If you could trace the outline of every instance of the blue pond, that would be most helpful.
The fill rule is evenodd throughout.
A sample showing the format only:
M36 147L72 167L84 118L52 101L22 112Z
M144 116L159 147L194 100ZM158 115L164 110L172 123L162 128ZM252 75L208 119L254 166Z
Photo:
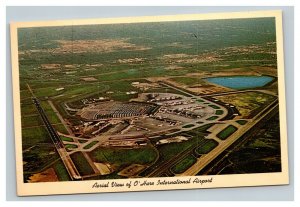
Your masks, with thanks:
M216 77L208 78L204 79L212 83L226 87L233 89L248 89L260 87L264 86L274 80L274 78L269 76L228 76L224 77Z

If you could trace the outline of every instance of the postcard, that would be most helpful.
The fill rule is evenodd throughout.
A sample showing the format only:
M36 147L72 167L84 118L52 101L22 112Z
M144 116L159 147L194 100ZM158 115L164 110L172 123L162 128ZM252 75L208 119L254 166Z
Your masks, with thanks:
M281 11L253 11L248 12L136 17L11 23L11 43L12 61L17 189L18 196L89 193L232 187L289 184L285 92L282 17Z

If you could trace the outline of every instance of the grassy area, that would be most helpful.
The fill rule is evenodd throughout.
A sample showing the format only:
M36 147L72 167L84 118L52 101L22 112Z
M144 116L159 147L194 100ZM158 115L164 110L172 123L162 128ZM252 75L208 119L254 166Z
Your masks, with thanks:
M93 169L92 168L89 164L84 156L81 152L75 152L74 154L70 155L77 169L81 176L82 175L89 175L94 173Z
M199 78L195 77L176 77L169 79L176 82L177 82L181 84L189 86L197 84L201 84L205 83L204 81Z
M81 85L76 85L68 87L67 86L65 93L64 91L64 96L73 96L77 95L90 93L101 90L103 88L107 88L104 85L100 84L90 85L92 84L79 84Z
M62 96L58 96L54 98L53 99L54 102L60 102L58 103L65 102L70 102L79 100L83 98L89 97L90 95L101 94L101 93L106 91L109 87L106 85L101 84L97 83L89 84L91 83L87 83L85 84L76 84L66 87Z
M74 105L76 107L75 103L83 98L90 98L92 97L97 98L100 96L107 97L114 100L119 101L128 101L133 98L137 98L137 94L126 94L126 92L131 91L139 91L139 90L130 84L134 81L140 81L144 82L143 80L137 79L138 80L126 81L128 80L118 81L114 81L102 83L100 84L98 83L82 85L82 88L89 87L88 90L84 90L80 93L78 93L78 95L73 94L65 93L63 97L59 97L55 99L59 102L67 101L71 107ZM105 92L109 91L113 92L112 94L108 94ZM71 96L73 98L70 98L70 94ZM75 91L79 92L78 90Z
M220 107L215 105L209 104L211 105L207 105L215 109L220 109Z
M198 127L192 130L192 132L202 133L206 132L209 128L213 126L215 124L205 124L205 125Z
M34 115L34 114L38 115L38 112L36 108L33 103L29 103L31 104L21 104L21 114L24 115Z
M137 164L148 164L152 162L156 159L157 155L156 151L151 147L140 148L136 149L129 149L111 148L107 148L99 147L92 151L91 154L95 161L98 162L106 162L120 166L123 165L129 165L134 163Z
M99 175L91 177L86 178L83 180L98 180L113 179L123 179L128 177L125 177L118 175L118 172L113 172L113 173L106 175Z
M40 103L44 111L53 111L53 110L49 103L47 102L49 101L40 101Z
M110 98L116 101L120 101L125 102L129 101L130 99L137 98L138 96L138 94L127 94L124 92L119 92L121 93L116 93L110 96Z
M221 139L221 140L225 140L226 139L230 136L236 131L237 131L237 128L235 126L231 125L228 126L223 130L219 133L218 132L217 137Z
M216 113L214 114L218 115L222 115L224 113L223 110L216 110Z
M150 93L173 93L182 95L187 96L187 94L183 93L172 88L162 87L160 88L155 88L149 89L145 92Z
M92 142L82 148L87 149L88 149L92 147L96 144L98 143L98 141L94 141Z
M72 149L77 148L77 145L73 144L65 144L65 148L68 149Z
M187 156L183 159L181 160L175 165L171 168L172 172L176 173L174 174L179 174L184 172L185 171L195 163L196 163L197 159L192 155L189 155Z
M62 136L60 136L63 141L71 142L75 141L73 139L68 137Z
M28 116L21 116L21 123L22 127L27 127L38 126L43 125L43 121L41 120L40 115L36 114L38 115Z
M191 124L188 124L188 125L183 126L183 128L190 128L196 125Z
M41 98L42 97L52 97L60 95L64 95L60 97L57 98L59 99L65 96L70 97L82 94L92 93L93 92L99 90L103 88L107 88L104 85L100 84L77 84L75 83L72 85L64 87L64 90L56 91L56 89L60 87L56 86L58 87L52 87L38 88L34 89L34 95Z
M196 152L199 154L206 154L208 153L215 148L218 144L219 143L214 140L206 140L208 141L204 144L206 145L201 146L196 149Z
M175 156L184 151L194 146L195 147L198 145L202 144L204 140L204 137L203 132L194 129L186 133L193 137L189 139L186 141L178 143L171 143L158 146L157 149L159 150L160 154L160 159L162 160L166 160L170 159ZM185 136L185 134L183 134L181 135ZM193 131L195 132L191 132L191 131ZM189 132L190 132L192 133L190 134Z
M37 111L35 107L32 103L24 105L22 103L21 107L21 111L22 117L21 116L22 121L22 125L23 127L32 126L42 125L43 123L38 112ZM51 124L55 124L60 123L60 121L56 114L48 103L47 101L40 101L41 105Z
M69 181L71 180L67 171L62 161L61 160L57 162L53 165L53 167L58 177L59 181Z
M41 170L55 160L59 158L59 156L53 144L41 144L40 145L36 145L33 147L26 147L25 151L23 153L23 162L27 164L23 164L23 168L24 172L37 172Z
M205 101L201 99L197 99L197 101L202 103L205 102Z
M47 117L51 124L54 124L61 123L61 122L58 117L56 113L54 111L50 110L46 111L45 110L45 114L47 115Z
M58 131L65 134L68 134L68 132L63 124L58 124L54 125L54 128Z
M22 99L31 98L32 95L31 94L29 91L30 90L24 90L20 91L20 97L21 101Z
M158 149L160 153L160 157L162 160L166 160L170 159L180 153L186 150L195 144L196 144L196 140L194 138L193 141L188 140L188 141L183 142L179 143L172 143L159 146Z
M222 96L217 96L218 99L225 103L228 103L234 105L237 109L243 118L251 118L253 117L266 106L276 99L274 98L277 98L271 95L259 92L243 92L245 93L230 94Z
M32 104L32 100L29 96L29 98L22 99L21 101L21 105L25 105Z
M44 97L49 97L58 95L62 93L64 91L56 91L56 87L48 87L46 88L39 88L33 89L33 92L35 96L39 98Z
M251 147L254 148L270 148L272 149L276 148L273 143L269 143L265 140L261 138L262 139L257 139L251 143Z
M42 127L23 128L22 131L22 145L34 145L38 143L52 143L51 138L50 138L46 129L44 126L40 126Z
M245 125L247 122L247 120L236 120L238 121L235 121L241 125Z
M212 126L214 125L212 124L208 124L198 127L186 132L184 132L183 136L189 136L194 138L197 139L195 144L200 144L200 142L205 141L204 136L210 132L206 131Z
M118 91L120 92L124 92L128 91L137 90L137 88L133 87L131 84L131 83L136 81L139 82L144 82L146 81L142 79L130 80L131 81L119 79L120 80L116 81L106 82L105 84L109 86L109 90L111 91L118 92Z
M215 120L219 117L217 116L212 116L207 119L205 120L213 121L211 120Z

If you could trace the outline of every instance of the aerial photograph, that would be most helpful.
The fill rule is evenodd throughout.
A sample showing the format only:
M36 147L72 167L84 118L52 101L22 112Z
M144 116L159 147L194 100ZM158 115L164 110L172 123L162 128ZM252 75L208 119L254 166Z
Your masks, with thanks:
M22 145L23 183L140 178L266 173L282 172L280 138L276 38L275 17L252 18L151 22L30 27L18 28L18 50Z

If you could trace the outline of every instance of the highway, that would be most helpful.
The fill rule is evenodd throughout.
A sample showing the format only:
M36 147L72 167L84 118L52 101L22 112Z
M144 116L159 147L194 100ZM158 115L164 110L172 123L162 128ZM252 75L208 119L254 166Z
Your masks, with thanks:
M58 134L51 124L45 113L38 100L36 97L33 97L32 99L34 104L40 115L43 121L52 140L54 145L55 145L56 149L60 156L72 180L76 180L81 179L81 177L74 164L72 160L64 147L59 135Z

